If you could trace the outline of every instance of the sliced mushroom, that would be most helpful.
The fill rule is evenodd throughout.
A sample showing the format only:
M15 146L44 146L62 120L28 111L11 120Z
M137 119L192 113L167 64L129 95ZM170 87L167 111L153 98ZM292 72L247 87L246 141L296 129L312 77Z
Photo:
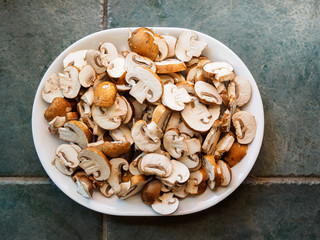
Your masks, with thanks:
M161 104L159 104L154 110L152 116L152 121L156 123L160 129L164 130L166 127L168 123L171 113L171 111Z
M80 147L76 145L66 144L61 144L56 150L56 156L60 162L61 163L66 167L75 168L79 165L78 154L81 150L81 148Z
M75 170L75 168L73 168L66 166L60 161L59 157L55 155L54 160L52 162L53 166L54 164L56 168L63 174L69 176L73 174Z
M161 192L161 183L159 180L155 179L146 184L143 189L141 194L141 198L144 204L151 206L159 197Z
M148 68L140 66L138 66L129 71L126 75L126 82L132 87L129 93L131 95L140 103L142 104L146 98L151 103L155 102L160 99L161 95L162 95L163 89L160 78L151 70Z
M71 105L66 99L58 97L57 97L55 98L54 98L50 105L46 110L44 114L45 119L50 122L51 121L57 117L63 117L69 112L72 110Z
M217 173L217 168L218 168L216 163L215 160L214 156L210 155L205 155L207 156L203 156L203 168L206 174L207 178L207 183L210 189L213 190L216 186L216 182L215 184Z
M196 153L199 153L201 150L201 143L199 139L195 138L190 138L192 139L186 139L185 144L186 142L187 149L186 154L188 155L192 155Z
M123 200L135 195L136 194L140 192L144 187L147 182L146 177L143 175L135 175L137 176L133 176L129 181L130 182L122 183L120 185L120 190L118 194L117 193L118 198Z
M222 99L219 94L216 88L210 84L206 82L202 81L197 81L194 87L195 93L198 98L202 103L211 105L214 104L218 105L222 104Z
M119 128L112 130L109 131L110 136L116 141L127 141L131 144L135 143L134 142L133 139L131 135L131 131L128 127L127 125L121 125Z
M107 141L101 140L96 142L95 142L88 145L96 148L103 152L106 156L111 157L111 158L118 157L130 151L131 147L131 145L127 140L119 141Z
M107 69L107 67L102 64L101 53L99 51L95 50L88 50L86 54L86 59L88 64L92 66L97 74L99 74L105 72Z
M114 104L116 98L117 90L115 84L109 81L104 81L97 86L94 91L94 102L96 106L105 107L105 108L110 107Z
M186 139L185 138L180 136L180 133L178 129L170 129L164 134L163 139L163 146L167 151L173 158L180 158L185 151L189 151L188 150L186 143Z
M145 109L143 114L142 115L142 121L143 119L146 123L150 123L151 120L152 122L152 117L155 107L155 106L148 104L150 105L147 105Z
M227 109L224 113L221 120L221 128L220 128L222 132L228 132L230 131L231 123L231 114L229 110Z
M109 184L107 180L105 180L102 185L99 189L102 194L107 197L111 197L113 194L114 193L112 188Z
M233 134L230 132L226 134L221 138L220 139L216 147L216 149L214 153L214 155L216 159L220 159L220 158L223 154L224 153L229 151L235 139L234 138Z
M161 61L168 57L169 48L165 40L161 35L157 34L155 34L154 38L155 42L158 46L159 50L158 57L157 55L156 61Z
M101 54L101 64L106 67L108 66L108 64L116 58L118 57L118 52L116 48L112 43L108 42L104 42L99 46L99 50Z
M58 128L62 127L65 123L67 121L66 116L64 116L62 117L58 116L56 117L48 123L49 125L49 127L48 128L50 133L54 134L58 133ZM69 113L65 114L67 115Z
M109 80L106 72L102 72L104 73L98 74L97 73L96 78L93 85L93 89L95 90L98 85L102 82Z
M194 85L191 83L187 81L181 81L179 82L175 85L179 88L184 88L190 95L195 96L195 92Z
M173 213L177 210L179 205L179 201L178 199L173 197L174 194L170 192L171 193L165 193L156 200L151 206L154 211L160 214L164 215L168 215Z
M248 147L248 145L244 145L237 143L239 142L234 142L232 146L228 152L224 154L224 159L228 164L231 167L235 166L238 163L245 157Z
M203 70L206 77L210 78L214 78L213 77L219 81L220 82L232 80L234 79L233 67L228 63L226 62L211 62L209 63L208 63L203 66Z
M169 177L173 171L173 167L171 161L167 157L160 154L152 153L151 153L144 155L138 162L138 168L140 172L146 175L155 175L159 177Z
M174 84L174 78L171 76L167 74L160 74L157 76L159 76L161 81L163 85L170 83Z
M168 60L164 60L157 62L155 62L156 68L156 72L160 74L163 73L173 73L182 71L186 70L186 66L184 62L177 59L166 59Z
M180 112L173 112L170 117L168 121L168 123L165 129L165 131L167 131L173 128L178 128L181 121L180 114Z
M221 160L220 159L217 163L222 173L221 186L228 186L230 183L232 179L232 173L231 169L228 164Z
M104 154L101 151L94 147L88 147L84 149L79 153L78 158L80 162L79 166L85 171L87 175L93 175L93 178L99 181L102 181L108 179L110 175L110 164L108 160Z
M177 195L177 197L182 199L187 197L189 194L190 193L186 192L187 183L186 183L182 184L183 185L176 187L178 186L173 187L172 190L172 194L173 192L176 197Z
M125 77L126 73L125 64L125 59L122 57L117 57L110 62L107 68L107 71L108 75L111 79L114 82L118 85L124 85L125 83Z
M182 184L186 182L189 179L190 173L189 169L182 163L176 160L171 160L172 170L171 174L167 177L163 177L161 178L161 182L168 186L173 186L178 184Z
M94 69L91 65L86 65L80 70L79 77L79 81L82 86L87 88L93 85L94 82L96 77L96 73Z
M183 88L179 88L179 89L173 84L169 83L164 86L164 89L162 97L162 103L165 107L166 106L172 110L177 111L182 111L185 107L186 106L185 104L190 102L191 100L191 98L187 91Z
M220 120L216 120L207 135L203 143L202 147L202 151L207 154L211 155L214 153L215 149L220 137L221 132L220 127L221 125Z
M140 66L144 66L151 69L154 72L156 72L156 66L154 62L150 59L146 57L141 56L138 54L134 52L132 52L128 54L125 59L125 69L127 72L131 70L135 67Z
M198 98L194 98L191 102L186 105L185 109L181 112L181 116L185 124L190 128L195 131L201 132L205 132L209 130L213 124L215 120L219 117L220 111L220 107L218 106L211 106L208 108L203 104L199 102Z
M178 59L185 62L191 61L192 57L199 57L204 49L207 45L207 44L197 40L198 37L196 33L192 31L183 31L179 36L176 45L175 50L175 54Z
M175 48L177 40L178 39L174 37L169 35L161 35L164 39L166 42L168 46L168 51L167 58L174 57L175 55Z
M148 124L143 120L138 120L133 126L131 130L131 135L137 147L141 150L145 152L152 152L159 148L161 144L161 139L163 135L163 134L162 130L158 127L156 123L152 121L152 122Z
M85 148L87 145L91 140L91 134L89 129L83 122L73 120L65 123L63 129L62 127L58 129L59 134L59 138L66 141L71 142L78 144L81 148Z
M131 36L128 40L128 44L131 51L143 56L150 58L153 62L157 58L159 53L159 49L158 45L155 40L155 36L152 30L145 28L139 28L132 32Z
M111 172L109 177L107 180L113 191L116 195L121 190L120 187L121 180L122 170L127 171L128 171L129 165L127 161L123 158L114 158L110 160L111 168Z
M93 184L89 179L88 177L84 176L75 176L75 178L77 186L77 192L81 195L86 198L91 198L93 195Z
M79 80L79 73L77 68L73 66L69 66L65 68L63 74L61 73L59 73L59 80L60 88L63 94L66 98L74 98L78 95L81 86Z
M237 76L236 76L234 80L235 85L236 99L236 105L240 107L246 104L250 100L252 92L250 82L245 77Z
M178 129L180 132L181 133L188 135L189 137L193 137L195 133L192 129L188 128L183 121L179 123L178 128Z
M77 51L70 53L64 58L63 63L64 68L68 67L66 66L71 66L71 65L76 67L79 69L83 69L81 68L88 64L87 63L86 59L85 61L87 50L80 50L78 51Z
M108 130L112 130L118 128L121 124L122 120L126 117L127 111L127 106L125 101L119 96L117 96L115 101L113 105L110 107L106 108L97 106L94 104L92 106L92 116L95 122L102 128Z
M241 144L249 144L254 139L256 131L256 124L255 117L250 113L246 111L239 111L232 116L232 122L234 127L236 131L237 141Z
M44 84L43 87L41 94L43 99L47 102L50 103L52 102L54 98L58 97L62 98L64 97L62 92L60 89L59 77L58 77L56 73L55 73L49 77Z
M175 84L181 82L181 81L185 81L186 80L184 76L180 73L174 72L176 73L167 73L167 75L171 76L174 80L174 82Z
M125 124L129 123L131 121L133 114L133 110L131 105L129 101L123 96L121 96L122 100L124 100L125 103L127 107L127 112L125 116L124 118L123 116L123 121L121 121Z
M195 171L201 168L201 163L199 155L197 154L188 155L184 154L183 156L178 159L178 160L186 166L187 166L190 171Z
M81 96L81 100L85 103L90 107L93 104L94 100L94 92L93 87L91 87ZM91 112L90 109L89 111Z
M208 58L204 56L199 56L201 57L193 57L190 61L186 62L186 64L188 68L198 64L201 60L208 60Z
M210 61L208 60L200 60L197 65L194 66L188 69L186 77L186 80L191 83L194 83L198 81L205 81L207 80L204 73L203 72L203 65L204 65Z
M190 173L190 176L187 182L187 185L185 191L190 194L198 194L198 188L201 182L205 180L206 178L206 174L204 170L202 169L195 171Z
M138 168L138 163L145 154L143 151L142 153L137 156L130 164L129 166L129 170L132 175L137 175L141 174L140 170Z

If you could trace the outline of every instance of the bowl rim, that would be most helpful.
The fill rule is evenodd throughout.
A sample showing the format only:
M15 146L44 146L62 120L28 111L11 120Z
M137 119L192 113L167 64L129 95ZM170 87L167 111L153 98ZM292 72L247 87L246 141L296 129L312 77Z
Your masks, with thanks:
M79 204L94 211L106 214L122 216L162 216L154 212L154 214L138 214L130 212L131 213L122 212L117 210L113 211L107 211L87 202L93 199L87 201L83 201L78 198L73 197L71 194L63 189L55 182L53 174L44 164L39 155L39 145L38 147L39 140L37 137L37 133L35 129L37 115L36 111L37 99L41 94L42 86L45 80L46 75L50 72L50 69L61 61L60 58L65 55L78 44L91 38L94 38L107 32L128 31L129 29L133 30L140 27L123 27L119 28L115 28L98 31L90 34L77 40L59 54L50 65L42 77L40 81L33 101L31 122L33 141L39 160L46 173L57 187L70 198ZM245 172L231 189L225 192L222 197L220 197L218 201L206 202L198 206L197 209L188 211L180 212L179 210L168 216L186 215L202 211L219 203L227 197L239 187L251 171L258 157L262 144L264 133L264 110L261 95L256 82L248 68L235 52L218 40L204 33L194 30L185 28L173 27L146 27L155 30L167 30L180 32L185 31L193 31L200 35L210 38L218 44L224 47L228 51L235 55L236 60L242 64L248 72L249 76L254 80L250 83L252 88L258 96L259 102L258 104L261 112L259 116L259 129L257 128L255 139L258 147L255 148L253 155L254 161L251 161L247 167Z

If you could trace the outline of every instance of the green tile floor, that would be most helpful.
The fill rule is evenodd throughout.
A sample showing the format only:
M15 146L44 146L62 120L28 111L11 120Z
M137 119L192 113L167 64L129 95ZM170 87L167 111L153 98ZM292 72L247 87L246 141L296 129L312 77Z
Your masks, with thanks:
M320 5L318 0L295 1L284 0L259 1L239 1L231 0L203 1L179 0L174 1L154 0L137 1L129 0L71 0L67 1L23 0L0 0L0 102L1 111L0 116L0 239L171 239L320 239L320 97L320 55ZM30 120L34 95L43 74L55 58L72 43L88 34L104 29L126 26L172 26L189 28L203 32L221 41L231 48L248 66L258 85L263 99L265 115L265 136L260 154L248 180L224 201L209 209L192 215L177 217L148 218L103 216L79 205L67 197L49 180L38 159L33 145Z

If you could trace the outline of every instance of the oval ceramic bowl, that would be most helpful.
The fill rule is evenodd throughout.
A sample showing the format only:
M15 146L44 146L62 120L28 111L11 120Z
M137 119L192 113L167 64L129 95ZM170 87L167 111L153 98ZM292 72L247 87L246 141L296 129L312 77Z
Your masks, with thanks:
M84 49L97 49L100 43L105 41L112 42L117 48L119 52L123 50L129 50L127 43L129 32L128 28L120 28L102 31L89 35L74 43L59 55L47 70L40 83L34 100L32 116L32 129L34 142L38 156L45 170L54 183L69 197L80 204L90 209L106 214L132 216L160 216L152 210L152 208L142 203L139 194L126 200L120 200L115 196L108 198L104 197L99 191L95 191L92 199L86 199L76 192L76 185L71 179L71 177L63 175L51 164L57 147L63 142L48 132L48 124L43 115L48 105L41 97L41 92L44 82L54 73L63 71L62 61L67 54L74 51ZM249 146L246 156L241 162L232 168L232 180L229 186L225 187L219 187L216 191L211 191L208 187L205 193L199 196L188 197L180 201L179 209L172 215L181 215L188 214L200 211L210 207L221 201L233 192L244 180L252 168L258 155L262 143L264 128L264 116L262 100L257 86L255 80L246 66L236 54L223 44L215 39L203 33L197 32L199 40L207 43L208 45L203 54L211 60L215 59L224 60L230 63L234 68L236 75L240 75L245 77L250 81L252 88L252 96L250 101L244 108L255 116L257 124L257 129L255 138ZM167 34L178 37L181 32L188 29L154 27L153 29L156 33L163 34Z

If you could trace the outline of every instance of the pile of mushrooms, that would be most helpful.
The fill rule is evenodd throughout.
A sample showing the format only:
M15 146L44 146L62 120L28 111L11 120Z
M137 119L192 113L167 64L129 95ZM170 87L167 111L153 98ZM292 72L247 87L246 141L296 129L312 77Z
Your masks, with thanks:
M246 78L236 75L232 66L226 62L213 62L201 55L207 44L198 40L197 34L192 31L184 31L177 37L166 35L160 35L147 28L139 28L129 34L128 45L130 50L119 53L112 42L101 43L98 49L86 49L70 53L63 60L63 72L54 74L43 84L42 97L49 105L43 116L49 123L49 131L68 143L58 146L52 163L61 173L72 177L77 186L77 192L87 198L92 198L95 188L107 197L116 196L120 199L126 199L140 192L142 201L159 214L171 214L177 210L181 199L191 196L202 194L208 187L212 190L229 185L232 179L232 167L245 156L249 143L255 138L256 126L255 117L250 113L240 109L251 99L251 86Z

